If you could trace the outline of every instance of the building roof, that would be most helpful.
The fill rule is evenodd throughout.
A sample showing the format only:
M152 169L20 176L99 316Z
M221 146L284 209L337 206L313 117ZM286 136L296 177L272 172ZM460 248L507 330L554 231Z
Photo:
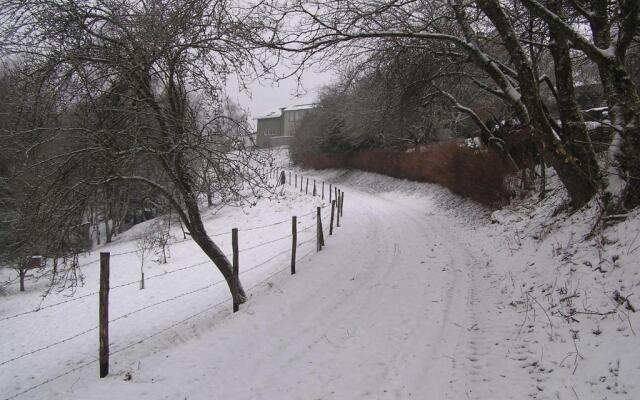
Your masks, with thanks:
M255 119L261 119L276 118L281 116L281 110L276 110L278 111L272 111L270 112L256 117Z
M311 109L317 106L316 105L315 103L310 103L308 104L300 104L291 106L284 109L285 111L289 111L304 110Z
M314 108L317 105L314 103L310 103L308 104L299 104L281 108L261 115L256 117L255 119L262 119L277 118L281 116L283 112L292 111L305 110Z

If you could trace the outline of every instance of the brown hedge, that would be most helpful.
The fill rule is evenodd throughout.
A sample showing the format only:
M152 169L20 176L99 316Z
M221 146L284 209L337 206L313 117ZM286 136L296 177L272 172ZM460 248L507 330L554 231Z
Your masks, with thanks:
M419 151L406 152L380 149L376 149L350 153L332 154L303 153L298 162L302 167L318 169L333 168L356 169L414 181L438 184L461 196L468 198L490 207L498 207L508 202L511 193L508 186L509 177L514 171L501 155L491 150L480 150L468 148L458 141L448 141L423 146Z

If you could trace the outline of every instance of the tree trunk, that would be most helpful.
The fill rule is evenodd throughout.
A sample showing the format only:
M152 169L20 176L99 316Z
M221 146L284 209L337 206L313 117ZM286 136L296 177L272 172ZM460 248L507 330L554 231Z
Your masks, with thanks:
M621 185L625 190L619 194L616 187L611 187L609 191L613 197L612 212L616 212L620 202L624 201L625 207L632 208L640 204L640 99L636 88L623 66L612 63L597 63L605 92L609 113L610 123L620 131L614 131L609 153L609 161L613 167L608 171L610 186ZM615 198L623 194L625 198Z
M24 268L20 268L19 271L19 276L20 292L24 292L25 290L25 286L24 284L26 273L27 270Z
M109 221L109 213L107 212L105 212L104 219L105 231L106 239L106 243L111 243L112 239L112 232L110 228Z
M109 226L109 218L110 216L108 212L105 212L104 217L104 227L106 239L106 243L111 243L111 240L113 236L113 231Z
M550 49L554 62L557 90L561 95L557 98L559 112L562 125L562 142L568 150L570 155L574 155L580 171L584 174L586 180L595 184L601 182L599 167L597 163L594 149L576 99L574 87L572 61L570 55L570 46L567 38L562 31L549 26L552 39ZM554 12L561 13L562 1L556 0L555 4L549 5L555 8Z
M540 189L539 198L543 200L546 196L547 184L546 168L546 164L543 155L544 151L543 147L544 145L540 143L538 151L539 158L538 163L540 167Z
M95 224L94 225L94 229L96 233L96 241L97 245L101 245L101 237L99 225L99 221L96 220Z
M584 154L573 152L571 148L562 143L550 124L541 99L537 77L533 74L533 69L509 19L497 0L478 0L477 4L492 22L497 29L511 58L518 77L522 99L527 109L527 115L518 115L522 123L532 125L534 129L533 134L544 144L545 152L545 158L556 171L560 179L567 190L574 207L580 207L590 200L596 193L598 185L594 179L583 171L584 165L590 165L589 161L583 159Z
M232 296L235 296L233 289L233 267L229 260L215 243L211 239L208 235L202 221L196 200L190 197L184 196L184 201L187 213L190 219L189 224L190 232L193 239L196 243L214 263L225 279ZM242 304L246 302L247 297L243 287L240 281L237 281L239 298L234 298L237 304Z

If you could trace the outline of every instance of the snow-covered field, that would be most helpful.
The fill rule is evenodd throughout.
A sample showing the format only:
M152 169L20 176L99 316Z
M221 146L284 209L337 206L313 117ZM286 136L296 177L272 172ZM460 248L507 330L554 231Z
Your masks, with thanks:
M110 377L99 379L95 362L18 397L26 399L369 399L640 399L640 328L633 294L640 282L640 217L635 213L627 221L587 238L596 211L569 214L560 209L562 195L558 193L541 203L526 200L493 214L434 185L411 183L361 172L311 171L304 175L340 185L345 191L344 222L320 253L315 253L314 228L304 231L300 240L313 239L299 250L298 274L288 274L289 238L243 253L241 249L288 234L290 222L244 233L242 229L269 224L311 212L321 201L288 188L282 200L263 200L250 209L226 209L207 220L211 234L240 227L242 281L252 296L237 314L231 314L228 291L223 284L207 287L221 278L209 263L149 280L144 291L133 285L111 291L112 319L180 294L206 287L199 291L119 319L111 325L112 356ZM40 290L32 286L26 294L11 290L0 302L1 362L97 325L97 297L93 296L5 321L1 318L38 306ZM7 398L96 358L98 333L94 330L72 340L0 366L1 398ZM150 264L146 276L172 271L207 259L192 242L173 244L168 265ZM138 279L139 262L134 253L112 259L112 287ZM97 289L97 263L82 268L87 280L76 297ZM137 228L120 237L109 249L114 252L132 251ZM300 227L313 226L312 214L301 218ZM230 233L216 238L230 251ZM281 251L282 255L251 271L252 267ZM47 298L44 305L67 299L55 294ZM619 305L615 291L630 300Z

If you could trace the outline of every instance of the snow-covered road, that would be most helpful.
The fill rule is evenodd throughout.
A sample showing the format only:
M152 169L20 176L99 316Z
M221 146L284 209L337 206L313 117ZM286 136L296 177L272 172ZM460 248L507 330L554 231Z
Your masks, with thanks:
M477 295L495 284L479 251L474 250L464 236L460 223L442 214L424 197L417 203L415 197L396 194L379 195L350 187L343 187L346 194L343 223L334 236L327 238L327 246L312 259L298 265L298 275L279 274L266 284L253 290L253 297L236 315L225 317L214 327L183 343L177 337L173 346L118 366L113 377L101 381L81 382L65 397L80 399L159 399L347 399L364 398L397 399L523 398L511 368L504 361L490 363L497 341L484 326L494 321L497 313L491 292ZM508 390L501 390L500 380L508 380ZM122 381L126 373L133 375L131 381Z
M11 314L36 308L44 281L23 294L12 288L0 304L0 357L1 399L180 399L286 399L496 399L640 399L640 358L637 319L608 297L615 290L629 292L628 282L640 284L635 239L640 237L640 217L606 232L613 244L606 253L593 253L593 242L577 239L589 230L589 214L557 214L561 199L552 198L542 207L510 207L493 214L434 185L407 182L368 173L339 171L303 172L308 178L337 184L346 192L343 222L321 252L314 252L313 211L324 202L287 185L288 195L260 201L254 207L206 213L207 228L213 233L235 226L240 227L241 278L251 297L238 313L230 314L228 289L215 283L221 279L191 240L172 244L170 263L146 265L148 272L157 276L142 292L133 285L114 290L110 301L114 316L110 375L104 379L97 378L95 330L75 337L71 335L95 325L97 274L95 263L82 266L86 283L71 302L7 320ZM138 280L139 266L134 250L136 236L146 228L141 223L104 248L123 255L113 259L113 285ZM298 215L300 244L296 276L288 273L290 216ZM604 260L618 258L609 273L594 273L593 264L611 268ZM61 293L48 296L44 306L68 299ZM215 238L227 252L230 247L228 233ZM48 344L66 337L73 338L53 347ZM97 250L82 259L95 260ZM573 320L562 316L580 311Z

